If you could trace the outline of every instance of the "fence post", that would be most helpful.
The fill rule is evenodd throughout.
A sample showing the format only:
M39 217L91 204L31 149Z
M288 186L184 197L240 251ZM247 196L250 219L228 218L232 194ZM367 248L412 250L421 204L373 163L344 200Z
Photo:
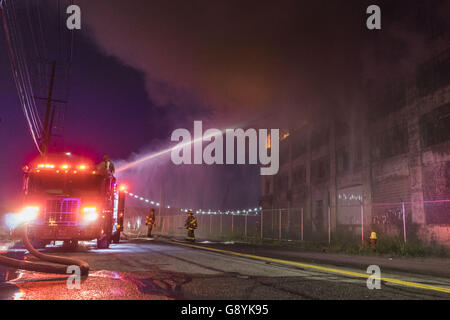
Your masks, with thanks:
M245 237L247 237L247 226L248 212L245 216L244 232Z
M304 210L302 206L301 211L301 241L305 240L304 239L304 220L303 222L304 214Z
M261 210L261 214L260 225L260 237L262 241L263 238L263 212L265 211Z
M272 232L271 238L274 239L274 209L272 209L271 212L271 228L272 230L271 234Z
M331 219L330 214L331 216L331 210L329 205L328 208L328 242L330 245L331 241Z
M234 214L232 214L232 219L231 217L232 221L231 226L232 236L234 233Z
M287 238L288 240L291 234L290 233L290 207L288 207L287 216Z
M280 241L282 237L281 233L282 235L282 209L279 209L279 239Z
M404 241L406 244L406 224L405 209L405 205L402 201L402 207L403 223L403 233Z
M363 247L364 245L364 208L362 203L361 205L361 243Z
M209 222L209 232L211 235L212 231L212 216L213 215L209 214L210 219L209 220L210 224Z

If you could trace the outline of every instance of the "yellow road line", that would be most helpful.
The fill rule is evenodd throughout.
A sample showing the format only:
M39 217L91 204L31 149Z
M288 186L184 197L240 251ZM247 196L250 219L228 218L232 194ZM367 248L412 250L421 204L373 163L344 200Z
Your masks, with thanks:
M368 278L372 275L369 274L348 271L340 269L324 267L320 266L292 261L273 258L265 257L242 253L219 249L184 243L180 242L168 241L168 242L176 245L180 245L210 251L238 256L248 258L284 264L318 270L328 272L351 276L355 277ZM428 290L437 291L446 293L450 293L450 288L447 288L401 280L390 278L381 277L380 280L387 282L417 288Z

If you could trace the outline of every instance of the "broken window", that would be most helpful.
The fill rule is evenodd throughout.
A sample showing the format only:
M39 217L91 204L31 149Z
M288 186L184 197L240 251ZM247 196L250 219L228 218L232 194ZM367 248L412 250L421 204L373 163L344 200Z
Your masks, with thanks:
M270 180L267 179L265 183L265 194L268 195L270 194L270 184L271 186Z
M327 127L326 129L316 130L313 131L311 138L311 150L314 150L319 148L327 144L329 139L329 130Z
M281 174L279 174L276 178L276 182L277 190L280 191L284 191L288 189L288 175L285 173Z
M303 185L306 183L306 169L304 165L300 165L302 166L298 166L293 169L293 184L294 186Z
M336 161L337 167L336 169L338 173L343 173L349 170L350 165L349 152L348 148L346 147L342 147L336 151Z
M312 177L315 182L319 182L328 178L328 166L329 162L328 157L324 157L319 159L312 161L311 167L312 171Z
M407 127L405 123L399 123L389 129L385 130L381 133L372 137L372 158L375 160L381 160L408 152L408 138Z
M450 103L436 109L421 117L420 121L421 133L422 146L427 147L441 143L450 140Z

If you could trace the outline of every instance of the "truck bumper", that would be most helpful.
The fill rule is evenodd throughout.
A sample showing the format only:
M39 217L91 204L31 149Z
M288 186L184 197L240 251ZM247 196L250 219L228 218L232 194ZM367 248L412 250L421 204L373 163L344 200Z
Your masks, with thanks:
M102 235L102 228L95 226L84 227L76 226L31 226L31 224L28 228L28 233L29 237L33 239L50 240L80 240L85 241L92 240L98 238Z

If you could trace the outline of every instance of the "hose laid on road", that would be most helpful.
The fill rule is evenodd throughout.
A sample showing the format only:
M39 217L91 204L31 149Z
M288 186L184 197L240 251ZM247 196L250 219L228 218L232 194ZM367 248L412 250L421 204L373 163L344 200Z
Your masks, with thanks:
M0 265L2 265L11 268L47 273L60 274L67 274L67 266L71 266L74 265L79 267L80 269L81 276L88 276L89 272L89 265L87 262L77 259L55 256L41 253L33 247L28 237L27 226L25 225L21 227L21 229L23 242L26 248L31 254L40 259L46 261L61 265L50 265L45 263L26 261L19 260L2 256L0 254Z

